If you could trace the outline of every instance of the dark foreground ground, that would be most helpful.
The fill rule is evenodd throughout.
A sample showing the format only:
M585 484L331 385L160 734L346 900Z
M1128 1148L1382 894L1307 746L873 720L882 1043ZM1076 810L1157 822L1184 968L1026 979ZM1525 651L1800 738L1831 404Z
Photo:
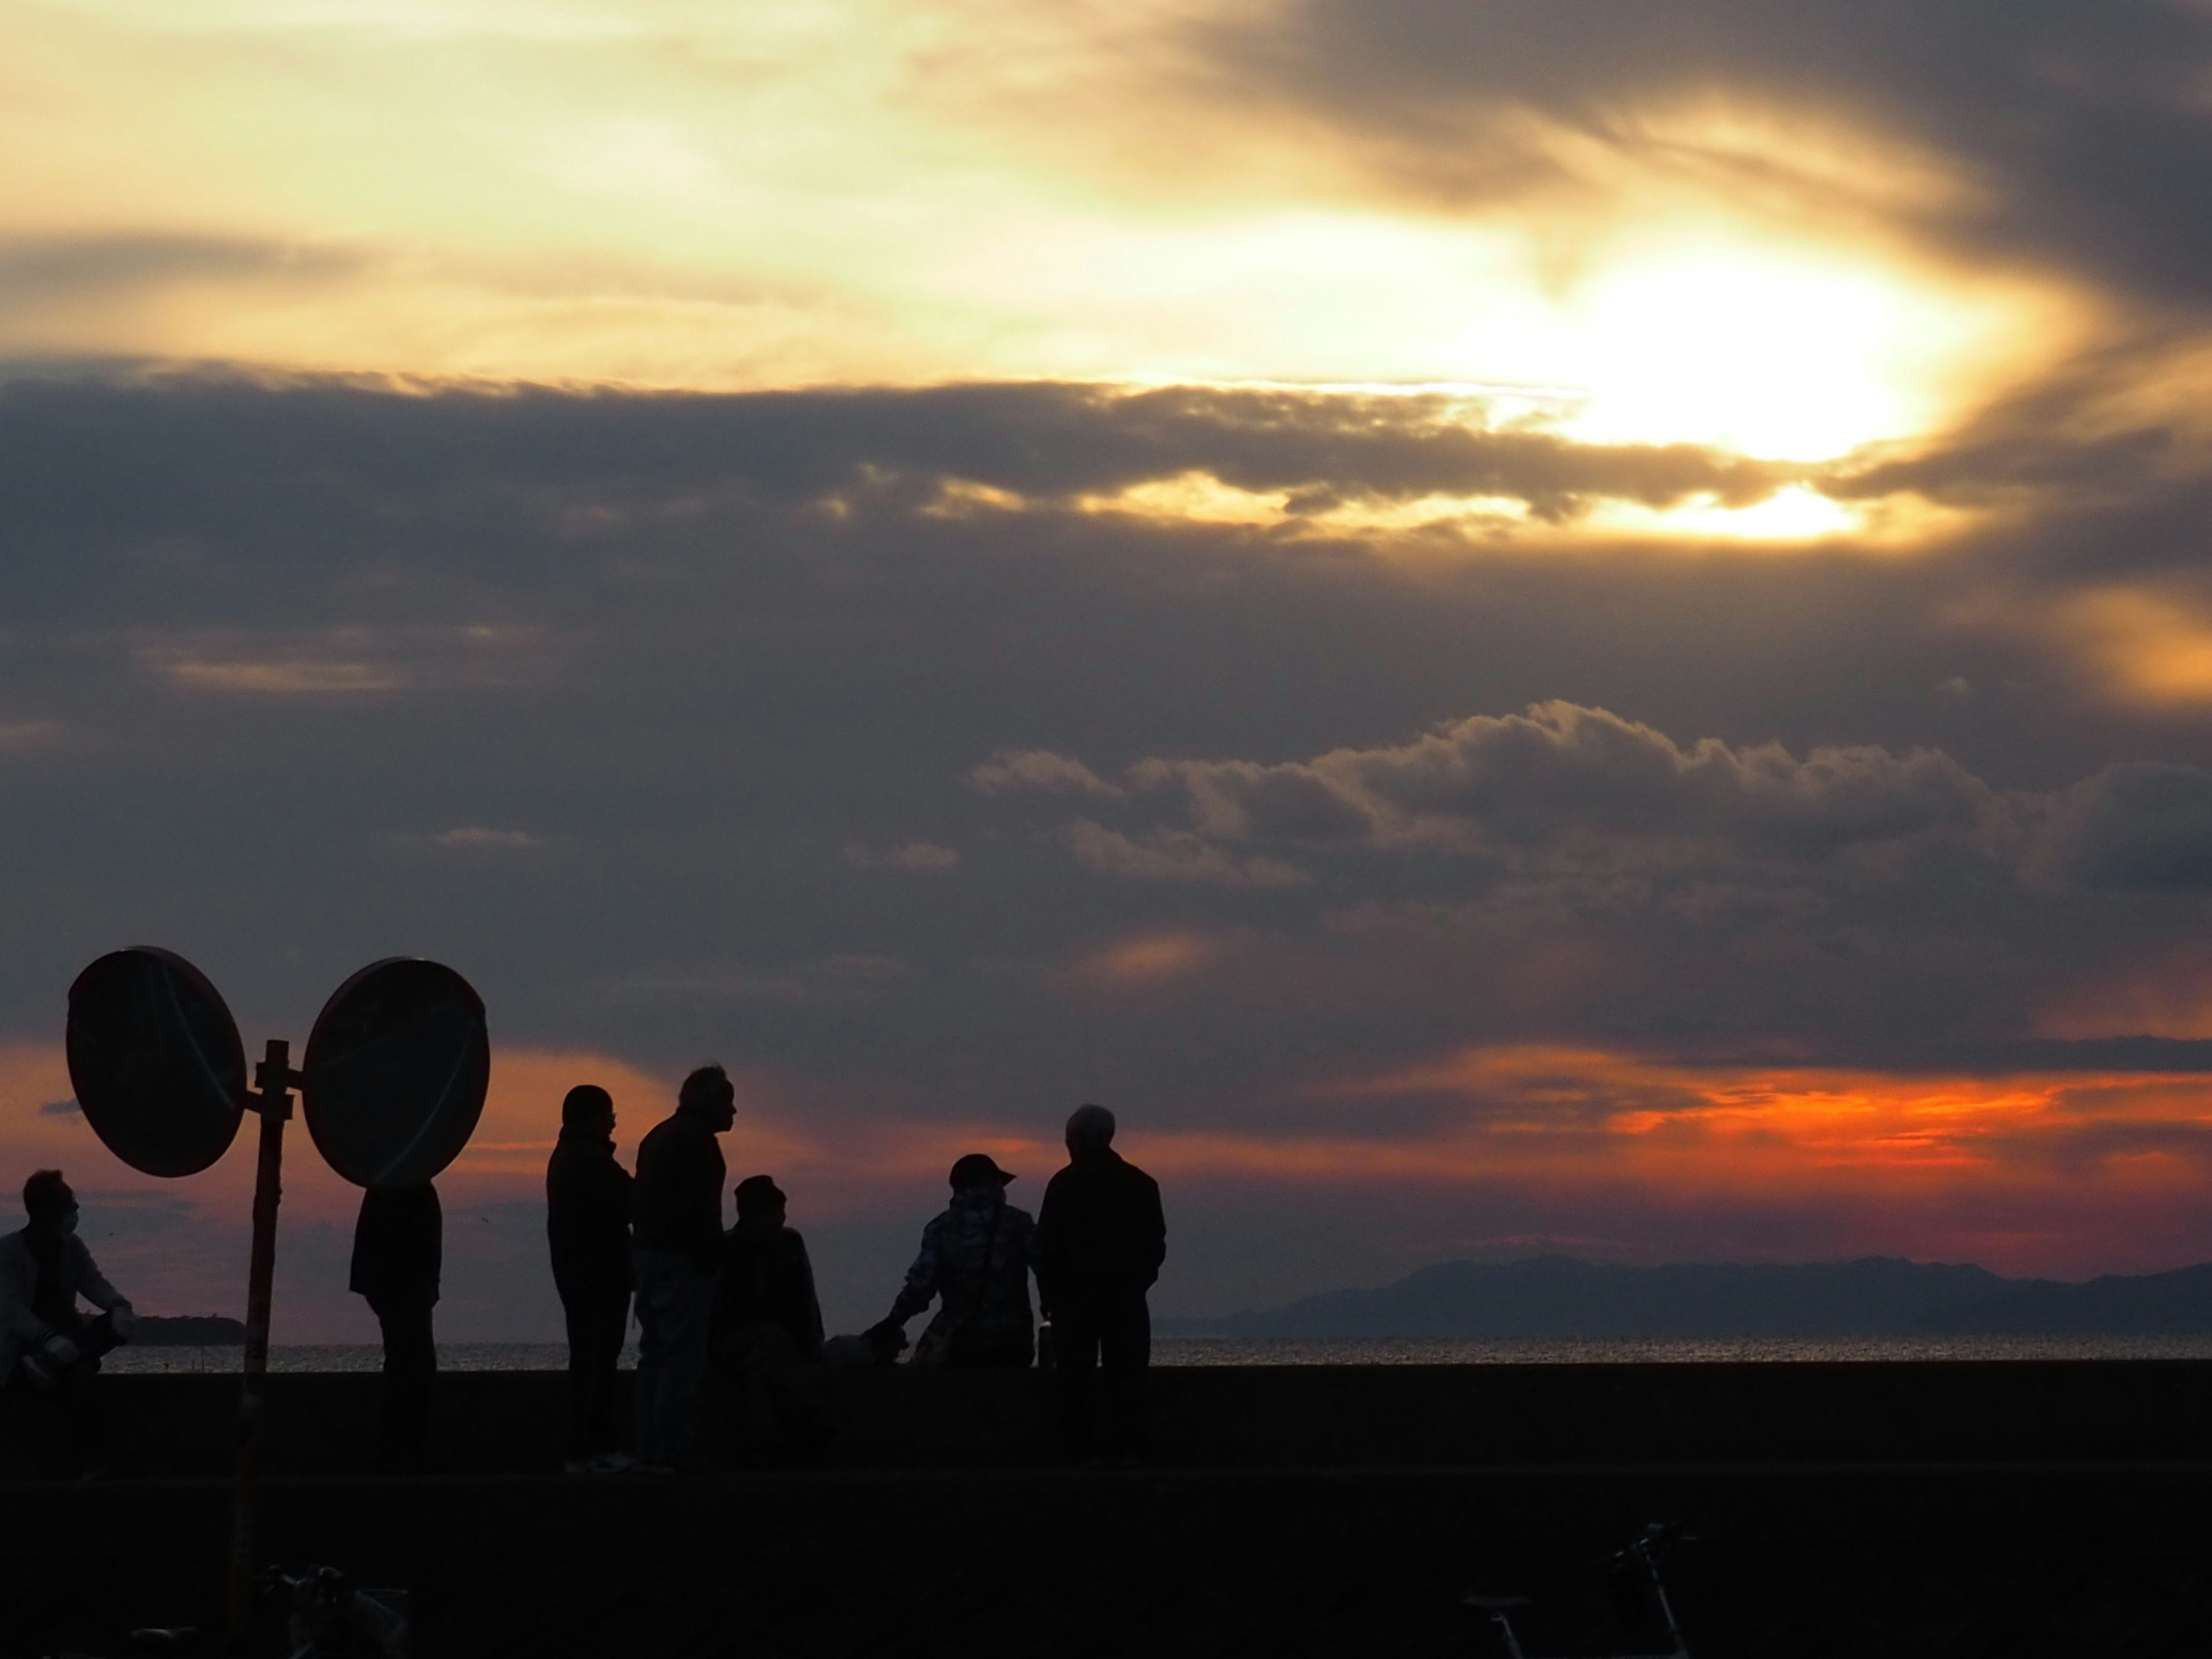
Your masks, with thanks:
M832 1468L798 1472L580 1480L555 1474L561 1378L484 1373L444 1378L445 1476L387 1481L356 1474L374 1407L374 1377L276 1378L264 1540L271 1559L331 1564L412 1593L423 1656L1443 1655L1478 1651L1455 1607L1470 1587L1532 1593L1525 1634L1542 1654L1650 1650L1616 1607L1600 1559L1649 1519L1686 1520L1696 1536L1668 1568L1695 1656L2212 1654L2212 1366L2185 1361L2095 1364L1218 1370L1155 1374L1159 1460L1142 1472L1064 1471L1050 1464L1041 1376L895 1373L834 1378L842 1440ZM12 1409L1 1422L0 1539L0 1626L7 1655L116 1651L132 1625L213 1619L228 1517L228 1382L210 1377L112 1378L124 1478L91 1486L36 1479L35 1421Z

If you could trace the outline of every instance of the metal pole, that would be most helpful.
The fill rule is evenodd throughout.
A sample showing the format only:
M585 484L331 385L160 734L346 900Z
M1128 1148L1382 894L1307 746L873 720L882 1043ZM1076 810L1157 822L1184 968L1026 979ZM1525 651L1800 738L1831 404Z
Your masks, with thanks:
M255 1076L255 1091L246 1103L261 1116L253 1209L246 1344L237 1434L234 1508L228 1599L227 1650L234 1656L243 1651L249 1634L254 1599L261 1417L263 1413L284 1123L293 1110L290 1091L301 1079L289 1066L289 1042L270 1039Z

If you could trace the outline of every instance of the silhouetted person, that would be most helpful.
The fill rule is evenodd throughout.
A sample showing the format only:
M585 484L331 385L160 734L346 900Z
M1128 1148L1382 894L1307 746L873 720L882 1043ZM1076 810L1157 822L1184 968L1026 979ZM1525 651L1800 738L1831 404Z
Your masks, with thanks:
M564 1309L569 1352L568 1381L569 1429L564 1467L570 1473L613 1473L630 1467L634 1460L621 1449L616 1409L618 1360L627 1327L633 1277L630 1237L633 1179L614 1156L615 1106L605 1089L585 1084L569 1091L563 1100L562 1129L546 1171L547 1231L555 1282Z
M374 1468L384 1474L419 1471L426 1463L432 1398L437 1367L432 1312L439 1297L442 1247L442 1211L434 1185L425 1181L413 1185L367 1189L359 1211L350 1267L349 1288L367 1299L380 1326L384 1354Z
M649 1133L639 1148L633 1208L633 1243L641 1345L636 1381L637 1457L647 1472L666 1473L689 1456L695 1442L698 1400L709 1362L710 1318L722 1244L720 1195L726 1167L716 1137L734 1123L734 1088L720 1066L707 1066L690 1073L680 1088L677 1110Z
M74 1194L58 1170L45 1169L31 1175L21 1193L27 1224L0 1239L0 1384L61 1396L74 1443L70 1454L82 1474L103 1473L106 1450L104 1423L94 1383L101 1356L131 1337L136 1321L130 1304L100 1273L76 1231L80 1212ZM78 1308L81 1298L103 1311L88 1321Z
M753 1175L733 1191L738 1220L724 1238L713 1317L713 1349L732 1403L731 1450L740 1462L770 1462L787 1454L818 1453L828 1437L813 1372L823 1354L823 1328L810 1261L802 1236L787 1224L787 1197L767 1175Z
M1031 1362L1035 1344L1028 1278L1036 1261L1036 1224L1026 1212L1006 1203L1005 1187L1017 1177L1000 1169L987 1154L971 1153L959 1158L949 1172L952 1194L949 1207L927 1224L917 1256L886 1320L870 1334L877 1338L902 1336L904 1322L940 1297L939 1310L916 1346L914 1363L972 1367L1026 1368Z
M1158 1183L1110 1149L1116 1123L1103 1106L1085 1104L1071 1115L1065 1133L1071 1162L1048 1183L1038 1224L1039 1291L1052 1324L1064 1438L1070 1457L1085 1460L1099 1450L1095 1373L1104 1370L1108 1410L1103 1453L1115 1462L1130 1462L1147 1449L1145 1389L1150 1336L1147 1295L1165 1255L1165 1229Z

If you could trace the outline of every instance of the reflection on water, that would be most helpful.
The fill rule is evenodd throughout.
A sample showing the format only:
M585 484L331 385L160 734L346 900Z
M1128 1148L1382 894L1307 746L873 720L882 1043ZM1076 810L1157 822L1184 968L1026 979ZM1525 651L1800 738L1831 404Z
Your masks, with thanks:
M1656 1363L2212 1358L2212 1333L2183 1336L1963 1336L1826 1338L1490 1339L1353 1339L1165 1337L1154 1340L1153 1362L1163 1366L1387 1364L1637 1364ZM556 1370L566 1367L567 1350L560 1343L441 1343L440 1364L451 1370ZM236 1372L242 1358L238 1347L165 1346L118 1349L105 1359L105 1369L118 1373ZM371 1344L273 1346L270 1369L280 1372L371 1372L380 1367L381 1350ZM635 1343L624 1352L623 1364L635 1365Z

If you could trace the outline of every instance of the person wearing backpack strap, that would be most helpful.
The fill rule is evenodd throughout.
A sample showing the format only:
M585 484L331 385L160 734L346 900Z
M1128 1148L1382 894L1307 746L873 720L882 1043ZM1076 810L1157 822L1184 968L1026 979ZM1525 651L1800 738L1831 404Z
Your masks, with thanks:
M877 1340L896 1340L907 1322L937 1299L940 1308L916 1345L913 1363L971 1368L1027 1368L1034 1357L1034 1325L1028 1284L1036 1261L1036 1225L1029 1212L1006 1203L1004 1188L1016 1178L980 1152L962 1157L951 1170L951 1202L926 1226L920 1250L887 1319L870 1332Z

